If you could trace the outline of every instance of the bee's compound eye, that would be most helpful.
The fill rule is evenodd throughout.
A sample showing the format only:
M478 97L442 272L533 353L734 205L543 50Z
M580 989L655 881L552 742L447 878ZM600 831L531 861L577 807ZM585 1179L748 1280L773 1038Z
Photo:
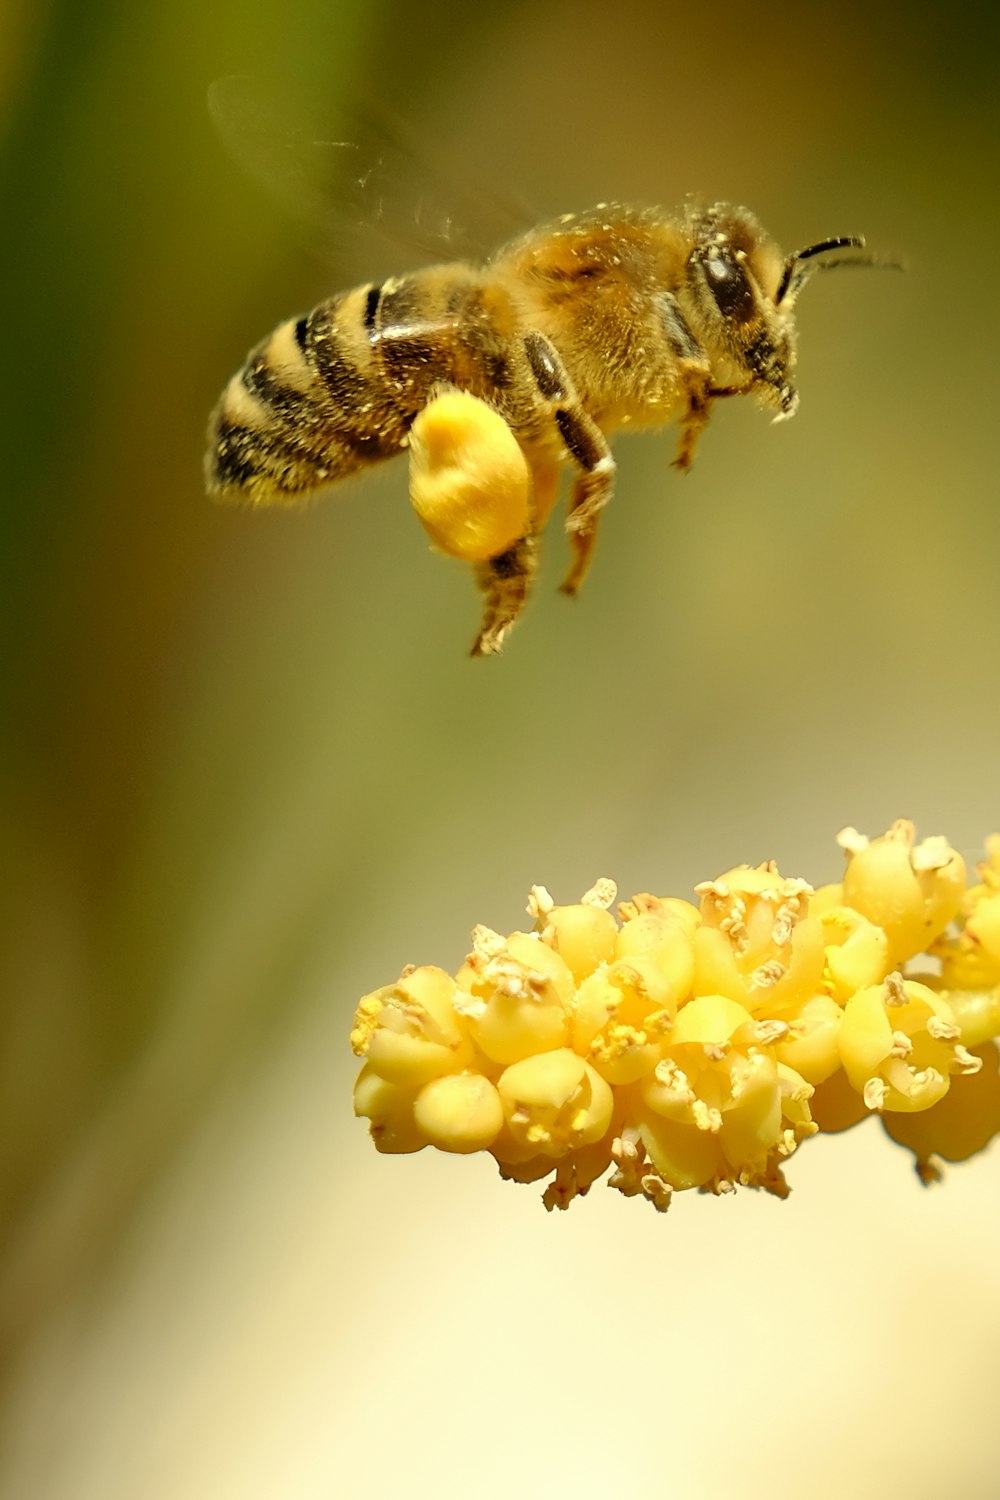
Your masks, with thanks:
M755 315L756 307L752 287L742 266L729 250L713 248L701 260L707 284L722 316L737 323L745 323Z

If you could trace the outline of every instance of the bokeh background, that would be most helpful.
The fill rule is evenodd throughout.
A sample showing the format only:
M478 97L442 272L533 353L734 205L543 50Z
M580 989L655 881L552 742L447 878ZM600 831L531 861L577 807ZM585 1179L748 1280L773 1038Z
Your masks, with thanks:
M516 927L532 881L568 901L605 873L624 889L680 894L735 862L768 858L819 883L840 873L833 833L848 821L873 834L904 814L974 857L1000 820L997 416L998 19L986 5L770 9L585 0L467 6L339 0L6 1L0 15L4 687L0 1105L3 1401L0 1492L17 1500L315 1500L328 1496L656 1495L995 1496L999 1482L1000 1158L994 1150L926 1192L876 1126L805 1147L791 1167L792 1199L682 1197L666 1218L599 1188L567 1215L546 1216L534 1190L500 1183L488 1159L377 1158L350 1110L349 1022L356 998L412 961L458 965L474 922ZM303 513L250 515L206 503L200 469L205 420L225 380L265 330L340 286L413 265L413 249L333 235L327 244L232 160L205 108L210 81L235 72L269 80L321 119L348 100L378 100L444 147L457 183L527 201L540 218L605 199L676 204L690 191L747 202L786 248L847 231L908 260L907 276L862 271L818 280L801 300L800 415L777 429L746 402L718 409L690 477L672 472L670 434L619 441L620 482L590 580L575 604L556 595L566 549L553 524L537 596L501 659L470 661L479 603L464 571L431 554L406 502L406 468L389 467Z

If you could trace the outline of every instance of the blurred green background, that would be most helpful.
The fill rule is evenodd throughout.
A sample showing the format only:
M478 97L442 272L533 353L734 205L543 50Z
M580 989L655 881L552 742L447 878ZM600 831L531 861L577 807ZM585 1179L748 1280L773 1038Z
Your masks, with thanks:
M366 1495L653 1494L754 1497L799 1472L812 1495L995 1495L1000 1167L994 1152L926 1195L875 1130L809 1146L794 1163L792 1202L681 1200L665 1221L600 1189L558 1221L479 1159L377 1159L350 1113L347 1031L356 998L412 961L458 965L474 922L517 927L532 881L568 901L605 873L624 889L680 894L733 863L770 858L818 883L840 873L833 833L848 821L873 834L906 815L974 857L998 825L1000 497L995 456L1000 307L993 290L1000 165L996 11L971 5L752 11L741 5L379 3L8 0L0 15L3 583L0 1201L5 1412L0 1491L20 1500ZM501 659L469 660L479 603L464 571L431 554L406 502L406 467L390 466L300 514L251 514L209 505L200 478L206 416L251 343L339 287L413 265L412 251L345 235L316 252L316 236L238 167L208 120L209 83L234 72L271 81L320 120L351 99L379 100L445 148L459 182L527 201L541 218L608 199L676 205L691 191L748 203L786 249L845 232L908 260L907 276L862 271L816 281L799 303L801 413L781 428L744 402L718 409L690 477L671 470L672 434L620 440L618 490L586 589L574 604L556 594L567 548L552 524L537 595Z

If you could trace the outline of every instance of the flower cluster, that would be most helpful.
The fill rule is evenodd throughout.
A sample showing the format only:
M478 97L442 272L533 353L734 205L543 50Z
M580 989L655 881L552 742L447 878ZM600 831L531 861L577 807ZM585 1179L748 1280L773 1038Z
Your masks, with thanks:
M543 887L534 887L528 904L535 930L503 936L483 926L474 930L472 951L454 978L437 967L412 968L359 1003L351 1041L364 1063L355 1088L355 1107L382 1152L414 1152L429 1144L447 1152L489 1151L505 1177L528 1183L552 1176L542 1195L547 1208L565 1207L610 1168L609 1185L666 1209L675 1190L696 1187L722 1193L742 1184L786 1194L782 1167L804 1138L877 1114L893 1138L912 1149L924 1181L937 1175L937 1158L961 1159L982 1148L1000 1128L1000 1080L993 1038L1000 1034L1000 835L989 840L978 883L967 890L963 858L940 837L916 843L913 824L901 821L872 841L848 828L838 836L848 860L842 882L814 890L804 880L783 878L773 863L738 867L696 888L698 903L643 894L617 906L615 884L602 879L575 904L557 905Z

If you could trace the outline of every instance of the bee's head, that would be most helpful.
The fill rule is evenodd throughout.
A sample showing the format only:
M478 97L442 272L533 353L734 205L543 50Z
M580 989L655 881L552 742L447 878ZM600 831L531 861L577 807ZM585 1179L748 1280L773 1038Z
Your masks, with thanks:
M793 416L799 397L790 379L795 361L795 330L792 308L799 290L813 271L844 265L898 265L869 256L839 256L840 251L865 247L862 238L850 236L827 239L785 258L748 209L717 204L691 217L693 244L686 267L686 284L697 313L700 337L709 354L716 356L725 382L752 391L778 411L778 418Z

